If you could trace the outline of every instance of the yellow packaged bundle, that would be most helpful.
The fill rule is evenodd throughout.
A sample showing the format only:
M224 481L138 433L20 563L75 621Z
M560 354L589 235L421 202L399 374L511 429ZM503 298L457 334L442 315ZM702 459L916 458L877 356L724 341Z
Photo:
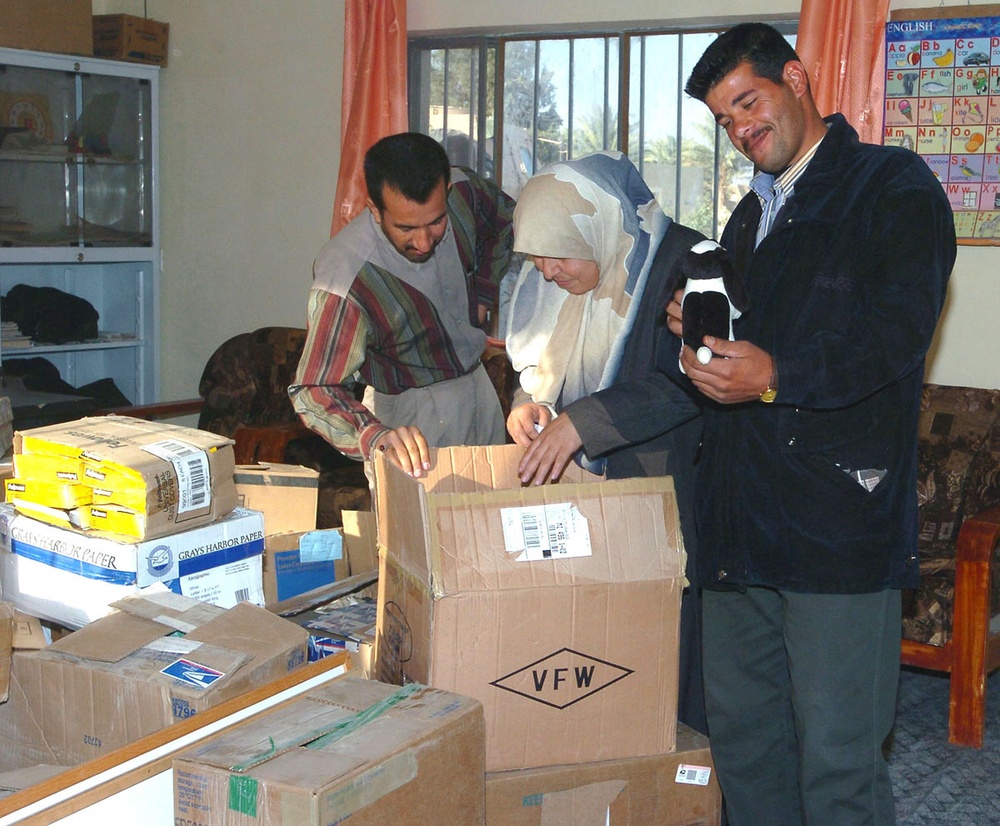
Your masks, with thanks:
M80 508L89 512L76 520L91 527L133 539L149 539L206 524L230 513L238 502L233 476L234 460L231 439L207 431L121 416L92 417L20 432L15 436L14 455L56 457L78 461L82 469L81 483L100 492L92 502L111 515L91 513L87 505ZM37 467L45 467L45 461L39 458Z
M108 505L91 505L86 508L89 529L106 533L138 538L145 536L146 518L143 513L127 508L110 504Z
M43 506L62 509L70 509L89 504L93 501L93 489L85 485L79 484L44 481L16 476L5 481L6 496L8 500L18 499L27 500Z
M52 482L79 483L83 481L83 464L79 457L71 457L45 454L41 453L14 453L13 460L15 475L21 478Z
M62 528L81 530L90 530L90 514L87 506L71 509L62 509L43 505L24 499L8 497L8 500L18 512L47 524Z

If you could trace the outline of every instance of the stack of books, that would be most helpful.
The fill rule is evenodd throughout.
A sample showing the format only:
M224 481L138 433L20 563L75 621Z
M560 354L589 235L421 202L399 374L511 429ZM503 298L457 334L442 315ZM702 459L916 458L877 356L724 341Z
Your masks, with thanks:
M22 334L16 322L10 321L4 321L0 323L0 349L6 350L9 349L31 347L33 343L32 339L28 336Z

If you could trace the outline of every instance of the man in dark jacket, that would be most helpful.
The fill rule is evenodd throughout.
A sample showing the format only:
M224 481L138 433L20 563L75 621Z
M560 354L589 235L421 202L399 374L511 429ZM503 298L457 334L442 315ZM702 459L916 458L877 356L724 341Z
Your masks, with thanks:
M660 368L677 374L677 347L688 378L708 400L696 503L699 540L698 572L704 589L705 685L710 738L731 825L894 824L893 796L881 750L894 716L900 645L900 589L917 584L916 440L924 361L939 315L956 252L953 216L943 189L921 158L906 150L862 144L841 114L822 119L811 96L806 69L781 34L770 26L751 22L724 33L705 51L688 80L687 93L706 103L737 149L755 163L758 173L721 238L746 282L750 307L735 324L736 342L705 338L715 357L705 366L678 340L660 354ZM674 299L668 308L669 329L680 336L681 308Z

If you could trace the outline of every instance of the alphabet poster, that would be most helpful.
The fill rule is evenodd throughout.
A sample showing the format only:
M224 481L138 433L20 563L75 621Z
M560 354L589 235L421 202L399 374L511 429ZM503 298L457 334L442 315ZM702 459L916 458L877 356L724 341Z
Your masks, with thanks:
M886 33L886 70L883 144L903 146L920 154L944 187L953 208L957 237L961 243L1000 244L1000 16L973 17L978 7L960 7L967 16L902 19L894 12ZM923 9L923 15L939 15L944 9Z

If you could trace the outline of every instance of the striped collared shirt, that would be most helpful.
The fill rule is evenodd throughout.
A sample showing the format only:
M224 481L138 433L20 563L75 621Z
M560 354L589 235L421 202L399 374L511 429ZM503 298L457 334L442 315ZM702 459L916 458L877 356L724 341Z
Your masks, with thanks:
M779 212L786 202L793 195L795 182L801 177L822 141L822 139L815 144L799 159L778 176L763 172L756 173L749 186L757 195L762 207L762 215L758 227L755 247L769 233Z

